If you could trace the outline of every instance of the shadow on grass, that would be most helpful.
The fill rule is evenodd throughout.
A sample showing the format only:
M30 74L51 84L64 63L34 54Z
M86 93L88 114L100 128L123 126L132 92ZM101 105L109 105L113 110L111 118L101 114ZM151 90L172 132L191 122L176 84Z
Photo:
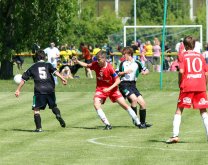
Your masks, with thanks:
M149 142L156 143L160 143L169 144L165 142L167 141L162 140L157 140L153 139L155 140L148 140ZM177 143L189 143L191 142L180 141ZM174 144L176 143L171 143L168 145Z
M42 132L34 132L34 130L24 129L12 129L10 130L3 130L6 131L11 131L24 132L29 132L40 133ZM50 132L52 131L46 130L41 131L44 132Z
M97 130L95 129L100 130L104 129L105 126L100 126L90 127L86 127L82 126L84 127L81 126L79 127L70 127L72 128L85 129L89 129L90 130L92 129ZM114 129L119 128L131 128L135 126L112 126L112 129L116 128ZM137 128L136 127L136 129L137 129Z

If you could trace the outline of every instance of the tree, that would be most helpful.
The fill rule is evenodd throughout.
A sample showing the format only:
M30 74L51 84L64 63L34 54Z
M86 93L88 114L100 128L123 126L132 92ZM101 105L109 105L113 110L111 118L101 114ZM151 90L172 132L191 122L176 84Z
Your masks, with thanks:
M30 49L33 42L37 40L41 43L47 43L51 41L58 42L60 38L65 39L68 34L68 29L70 25L71 18L76 14L77 8L77 0L49 0L45 1L39 0L8 0L6 1L0 1L0 13L1 11L0 20L0 24L2 28L0 30L0 58L1 64L0 75L0 79L10 79L13 75L13 66L11 62L12 56L16 53L24 51L28 51L28 47Z

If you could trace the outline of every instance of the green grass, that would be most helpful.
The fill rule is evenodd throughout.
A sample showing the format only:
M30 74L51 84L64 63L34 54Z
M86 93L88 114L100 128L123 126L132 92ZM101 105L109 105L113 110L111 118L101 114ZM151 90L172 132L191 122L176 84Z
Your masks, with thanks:
M172 128L172 121L175 110L178 95L177 82L177 73L164 73L164 86L163 90L159 90L159 76L156 72L149 75L141 77L141 81L138 82L138 86L147 103L147 121L154 124L152 128L141 130L134 127L128 114L116 104L112 104L108 99L103 108L114 129L104 132L102 123L98 118L93 106L93 97L95 86L95 80L85 79L83 69L78 72L81 77L80 79L70 80L67 86L58 85L56 91L57 103L67 124L67 128L61 128L58 122L50 110L41 111L42 123L44 132L40 133L34 133L31 131L35 128L33 120L33 113L31 109L33 92L33 82L30 81L26 83L19 98L15 98L14 93L17 86L12 80L1 80L0 93L0 165L99 165L161 165L203 165L207 163L208 145L206 142L206 137L202 122L198 111L190 110L185 110L182 119L181 132L180 134L181 142L177 144L168 145L164 142L171 136ZM29 66L29 61L24 67Z

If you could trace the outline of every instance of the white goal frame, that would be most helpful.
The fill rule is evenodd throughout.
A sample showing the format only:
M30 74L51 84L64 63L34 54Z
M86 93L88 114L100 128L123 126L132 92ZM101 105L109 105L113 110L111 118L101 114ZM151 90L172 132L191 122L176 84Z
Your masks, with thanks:
M202 25L168 25L164 26L166 28L177 28L184 27L182 28L193 27L198 27L200 30L200 42L202 46L203 44L203 38ZM133 29L138 28L162 28L164 27L161 25L148 25L146 26L124 26L124 37L123 44L124 42L124 47L126 47L126 30L130 28L135 28Z

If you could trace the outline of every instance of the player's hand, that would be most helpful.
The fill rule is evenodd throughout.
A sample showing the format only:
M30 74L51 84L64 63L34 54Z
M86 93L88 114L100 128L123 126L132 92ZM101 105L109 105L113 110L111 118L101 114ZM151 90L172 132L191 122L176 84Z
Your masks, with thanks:
M103 92L105 92L105 93L110 91L110 88L105 88L104 87Z
M131 69L128 70L127 71L126 69L125 74L128 74L134 71Z
M18 90L15 91L15 96L18 97L19 97L20 93L20 91Z
M62 84L65 85L67 85L67 80L65 78L63 81L62 79Z

